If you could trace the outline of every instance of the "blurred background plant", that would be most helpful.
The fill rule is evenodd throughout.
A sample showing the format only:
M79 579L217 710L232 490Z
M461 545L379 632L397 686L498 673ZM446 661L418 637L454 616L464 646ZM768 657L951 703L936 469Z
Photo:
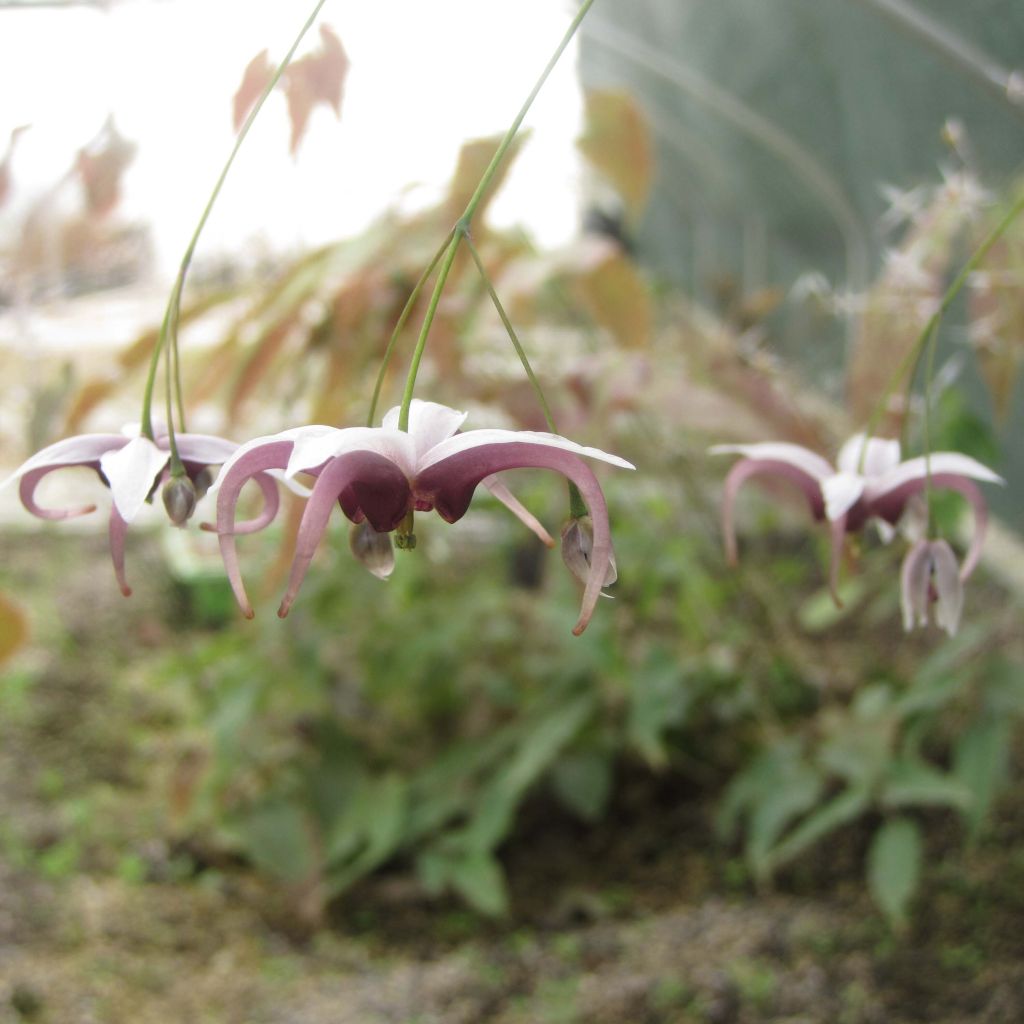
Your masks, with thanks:
M620 577L583 639L570 636L576 603L570 576L497 504L486 499L455 529L427 529L385 585L351 559L340 524L335 551L322 553L287 624L258 602L256 623L240 621L208 535L173 531L161 542L164 574L141 617L150 647L125 665L97 662L113 720L130 723L131 783L69 784L62 767L35 763L46 825L16 814L4 827L2 853L17 869L57 879L81 872L139 882L257 877L287 928L307 934L358 909L368 879L414 879L415 896L441 915L453 896L486 918L516 917L515 849L539 830L622 831L625 796L637 782L701 809L701 846L726 890L796 890L838 861L843 881L865 887L895 937L928 918L920 894L935 858L1021 857L1024 846L999 847L1000 809L1020 777L1024 707L1020 444L1024 223L1018 220L986 257L942 327L936 379L899 381L883 430L920 451L922 387L932 388L934 448L967 452L1007 476L980 581L969 586L964 627L955 639L899 631L898 552L866 535L850 548L839 609L825 590L825 537L805 531L801 507L748 502L740 569L725 568L716 506L723 466L704 454L711 443L786 439L829 454L870 415L959 266L1020 193L1020 102L914 51L922 35L892 36L870 20L890 4L682 5L652 2L626 27L614 5L598 4L583 41L584 115L578 142L587 195L579 237L553 248L479 211L473 240L545 387L561 432L635 461L635 479L606 478ZM498 139L465 144L446 190L432 206L390 208L359 235L237 273L199 275L182 313L185 393L202 428L243 438L304 422L361 424L388 334L422 270L464 206ZM471 412L470 425L544 429L541 413L471 261L459 255L432 332L419 394ZM0 607L0 655L15 656L1 692L4 742L24 757L75 640L47 619L24 577L54 578L11 555L2 584L29 607L36 638L26 654L26 616L8 596ZM38 367L25 434L30 444L96 428L133 406L157 332L147 329L104 364ZM302 504L289 496L275 528L240 544L245 569L264 596L281 589ZM967 23L954 3L928 13L1002 66L1024 34L1014 5L991 4L993 19ZM529 472L516 478L517 495L554 531L564 514L562 489ZM742 27L749 58L732 82L706 80ZM736 974L758 1012L770 1013L772 985L748 964ZM384 394L395 401L422 308L412 315ZM944 533L957 536L962 510L958 498L936 504ZM96 152L132 152L109 124ZM813 35L821 65L790 59ZM671 859L677 839L654 830L661 853ZM43 564L52 536L33 534ZM918 73L942 88L910 89Z

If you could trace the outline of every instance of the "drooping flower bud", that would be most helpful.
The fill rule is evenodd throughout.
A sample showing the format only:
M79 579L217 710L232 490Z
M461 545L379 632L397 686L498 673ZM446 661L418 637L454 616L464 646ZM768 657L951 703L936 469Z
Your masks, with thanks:
M184 525L194 512L197 501L197 493L196 488L191 479L184 475L170 477L165 483L162 490L162 498L164 506L172 523L178 526Z
M916 625L924 626L928 622L930 606L934 603L935 624L954 636L958 628L963 602L963 587L956 558L948 543L943 540L920 540L911 546L904 560L901 571L901 605L904 629L909 631Z
M349 542L352 553L371 573L381 579L387 579L393 571L395 562L390 534L377 532L366 520L352 526L349 533Z
M589 578L593 545L593 528L591 516L585 516L568 519L561 530L561 551L564 564L579 581L586 584ZM610 586L617 578L617 570L613 554L602 586Z

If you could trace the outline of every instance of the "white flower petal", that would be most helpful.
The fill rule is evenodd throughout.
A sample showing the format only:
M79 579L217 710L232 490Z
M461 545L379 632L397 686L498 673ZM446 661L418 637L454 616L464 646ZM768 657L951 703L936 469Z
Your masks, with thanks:
M261 436L246 442L235 449L231 456L224 462L216 479L208 490L208 494L216 494L228 472L237 461L253 450L270 443L282 441L293 441L305 432L321 434L335 432L337 428L318 425L310 425L302 427L292 428L273 435Z
M415 442L411 435L403 431L381 428L354 427L334 430L323 434L301 433L295 439L294 446L285 475L292 476L302 471L315 469L331 458L351 451L370 451L375 452L395 463L407 477L412 478L415 468Z
M710 454L738 454L753 460L774 461L787 463L819 480L824 480L834 474L834 469L822 456L802 446L785 442L765 442L767 443L717 445L708 450Z
M860 498L865 488L864 478L856 474L847 472L838 472L821 482L822 493L825 501L826 516L831 521L836 521L850 510Z
M899 440L867 438L865 434L859 432L847 440L840 450L837 459L837 468L843 472L871 477L881 475L899 465L901 453Z
M409 412L409 434L414 438L416 459L421 459L427 451L456 434L467 417L467 413L437 403L412 399ZM382 425L385 430L398 430L400 407L396 406L386 413Z
M100 469L108 482L117 511L126 523L131 523L140 510L159 475L169 460L169 454L147 438L139 436L131 440L119 450L105 452L100 459Z
M625 469L636 469L628 461L595 448L587 447L555 434L530 431L514 431L499 429L479 429L459 434L433 447L417 466L417 475L435 464L460 452L482 445L508 444L519 443L537 444L560 449L578 455L603 461Z
M55 466L97 463L105 453L122 448L126 443L126 439L120 435L102 434L92 434L68 438L51 445L32 456L0 484L0 490L30 472L51 465Z
M924 479L930 471L931 475L947 474L961 476L991 483L1005 484L1004 479L987 467L968 456L953 452L934 452L930 457L920 456L904 462L881 476L867 482L867 498L871 500L914 480Z
M183 461L197 463L209 466L219 465L227 461L240 446L235 442L213 435L183 433L176 435L176 441L180 456ZM159 447L166 447L167 443L160 443Z

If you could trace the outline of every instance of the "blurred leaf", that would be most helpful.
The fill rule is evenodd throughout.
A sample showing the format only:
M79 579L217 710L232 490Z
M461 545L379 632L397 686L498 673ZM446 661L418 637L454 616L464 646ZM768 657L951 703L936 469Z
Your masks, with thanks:
M264 49L251 60L244 71L242 81L233 98L233 129L238 132L250 111L264 91L272 77L275 70L269 59L268 50Z
M906 914L910 901L918 887L922 860L922 845L918 825L906 819L893 819L881 826L876 833L869 850L867 869L869 890L876 903L894 928L903 928L906 923Z
M453 888L480 912L489 916L499 916L508 912L508 900L504 872L498 861L489 853L479 850L471 850L465 858L452 866L450 878Z
M554 767L552 777L554 789L560 800L574 813L585 822L592 823L600 819L606 808L612 787L613 767L611 755L603 752L592 751L564 756Z
M798 611L798 620L802 629L809 633L820 633L832 628L855 613L868 592L868 583L862 576L848 578L841 583L839 590L840 605L837 605L830 591L826 588L820 589L803 602Z
M255 807L236 824L246 852L258 868L289 882L296 882L308 878L314 871L317 860L305 815L296 804L281 800Z
M468 141L462 146L445 204L445 218L452 222L462 215L497 149L502 137L495 136ZM485 210L503 182L527 137L526 133L520 132L509 148L476 212L476 223L481 224L485 218Z
M809 814L776 845L767 858L768 870L772 872L800 855L833 831L851 822L863 814L870 805L870 791L864 788L848 788Z
M320 102L329 105L340 119L344 85L349 67L349 61L339 38L327 24L320 24L321 42L319 49L290 64L284 74L285 88L292 128L290 151L292 155L296 153L304 135L312 109Z
M632 674L629 692L630 701L627 723L627 738L651 765L663 765L668 757L664 747L664 736L667 731L684 723L694 693L688 686L677 656L667 651L659 649L652 652L646 663Z
M610 332L618 345L630 349L644 348L649 344L653 323L653 316L649 290L632 263L615 244L594 239L587 241L580 251L580 264L574 283L581 302L596 322Z
M508 898L504 872L499 862L488 851L468 850L443 844L422 852L416 862L417 874L427 894L438 896L447 888L451 888L464 898L474 909L488 916L501 916L508 911Z
M956 741L954 749L953 774L969 792L972 798L965 815L970 841L976 840L989 813L996 796L1008 779L1013 725L1012 719L986 713L977 719Z
M525 736L508 763L500 769L481 795L478 808L466 830L465 841L469 849L490 850L508 833L516 809L524 794L552 764L561 750L575 737L595 709L595 697L590 693L570 700L536 724Z
M76 164L76 170L83 186L87 211L94 216L101 217L109 213L120 199L122 176L135 157L136 146L119 134L111 117L107 121L96 141L79 151Z
M584 156L609 182L622 197L631 220L638 220L646 202L653 177L654 157L650 133L645 119L635 99L628 92L591 90L585 92L584 129L576 144Z
M337 891L382 863L396 852L403 839L408 816L408 782L396 773L392 772L375 778L366 777L357 788L352 799L337 820L328 837L326 847L326 860L335 867L330 876Z
M742 817L746 821L746 857L756 877L763 880L769 875L772 867L771 852L782 833L791 822L814 806L822 791L823 781L821 773L805 759L798 743L793 740L785 740L762 752L729 786L719 812L717 824L720 832L728 838Z
M2 592L0 592L0 664L2 664L21 648L28 638L28 624L23 611Z
M818 758L821 765L842 778L855 788L871 788L884 773L891 758L898 725L898 718L893 709L890 692L885 686L867 686L859 691L850 709L846 711L836 709L825 717L823 723L827 734L819 749Z
M961 780L954 776L938 770L924 762L907 758L903 758L892 762L882 786L880 798L883 807L894 808L917 806L948 806L963 811L971 805L971 793Z

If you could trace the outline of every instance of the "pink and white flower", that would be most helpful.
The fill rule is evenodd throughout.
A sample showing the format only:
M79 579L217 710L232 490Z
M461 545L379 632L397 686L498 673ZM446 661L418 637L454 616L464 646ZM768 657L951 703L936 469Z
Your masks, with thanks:
M530 467L553 469L575 484L587 505L594 534L580 616L573 633L584 631L612 566L612 548L606 503L600 487L585 458L599 460L627 469L635 468L623 459L549 433L487 429L459 432L467 414L439 404L415 400L411 403L408 432L398 429L399 408L390 409L379 428L335 428L314 425L292 429L246 443L228 459L212 489L218 491L217 528L227 574L245 616L254 615L241 579L234 537L239 531L233 522L239 490L252 476L279 468L290 479L301 473L316 477L299 529L291 573L278 615L285 616L295 598L336 502L351 521L373 531L353 539L353 551L372 553L372 572L385 577L391 564L377 536L397 530L399 543L411 546L409 536L412 513L434 510L451 524L465 515L477 485L483 483L548 544L553 543L541 525L514 499L494 475L507 470Z
M711 449L712 454L738 454L742 456L727 476L724 489L722 519L727 556L732 565L738 560L734 521L734 505L741 486L753 476L772 475L791 481L803 491L815 519L829 521L831 536L830 588L836 593L843 540L846 534L860 530L868 520L876 523L887 541L912 499L927 488L959 491L970 503L974 513L974 531L960 575L961 582L972 573L980 558L987 524L987 506L975 482L1003 483L1002 478L974 459L956 452L938 452L901 462L899 441L866 438L858 433L841 447L835 468L819 454L796 444L774 442L745 445L720 445Z
M109 522L109 542L115 574L122 593L127 597L132 593L125 576L124 541L127 526L136 518L144 504L151 500L158 486L169 475L170 447L166 433L158 434L156 440L124 433L79 435L57 442L32 456L0 484L1 488L19 480L19 496L25 508L36 517L47 520L65 520L93 512L97 507L93 504L57 509L40 506L35 499L36 488L46 476L59 469L81 467L92 469L110 490L112 499ZM226 462L239 445L217 436L185 433L176 435L177 448L188 477L199 492L204 489L203 471ZM278 509L279 497L275 482L265 475L257 474L255 479L263 494L264 506L258 517L235 526L236 532L255 532L272 521Z

